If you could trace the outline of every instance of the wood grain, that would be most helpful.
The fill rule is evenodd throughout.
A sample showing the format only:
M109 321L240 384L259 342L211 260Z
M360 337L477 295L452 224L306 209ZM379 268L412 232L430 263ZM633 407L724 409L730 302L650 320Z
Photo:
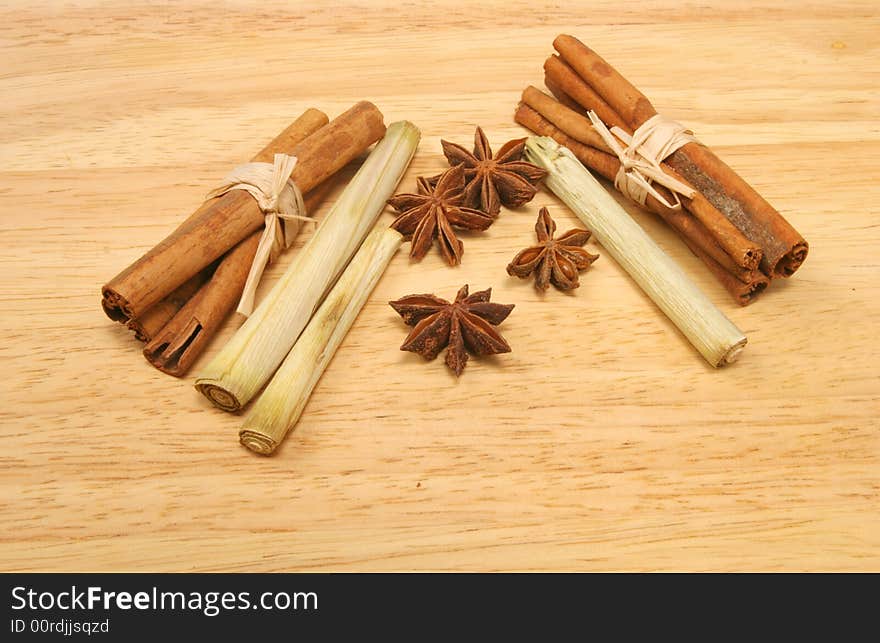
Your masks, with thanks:
M879 13L875 2L805 3L561 3L536 13L533 3L381 3L185 3L3 3L0 14L0 277L2 281L0 417L0 570L880 570L880 367L876 356L880 284L877 168L880 164ZM439 137L469 144L475 123L483 126L496 146L521 132L511 115L523 86L541 83L543 61L560 31L575 34L610 59L666 113L688 124L790 219L811 243L811 256L793 279L774 285L755 305L740 310L675 236L649 216L629 207L634 216L748 335L751 343L735 365L714 372L607 255L596 262L573 295L541 294L503 270L515 252L531 242L536 211L546 204L563 231L576 219L546 191L520 211L505 211L488 233L466 235L463 265L448 269L435 251L417 266L398 254L315 390L298 427L272 459L253 455L236 444L240 419L216 411L184 381L163 376L142 360L139 344L99 310L99 286L171 230L232 166L248 158L308 105L335 115L360 98L377 102L389 121L406 118L423 128L423 142L402 188L443 167ZM415 290L451 297L462 283L494 288L493 300L518 306L502 327L514 353L472 361L458 382L442 366L396 350L407 330L385 302ZM202 360L209 359L234 329L229 323ZM290 255L269 270L269 284L281 274Z

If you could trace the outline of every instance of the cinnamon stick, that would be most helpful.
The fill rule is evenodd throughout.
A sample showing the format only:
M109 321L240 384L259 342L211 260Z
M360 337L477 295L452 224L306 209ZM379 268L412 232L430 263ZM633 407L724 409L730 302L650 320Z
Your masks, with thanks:
M562 34L553 41L553 46L567 65L620 117L628 128L635 129L650 117L656 115L656 111L644 95L630 83L615 69L575 37Z
M589 118L555 100L534 86L529 86L522 92L522 102L529 106L546 119L568 134L569 136L582 143L607 153L612 153L602 136L597 132Z
M753 302L756 297L767 288L770 279L759 270L751 271L749 279L743 280L738 278L701 249L693 240L686 235L682 235L682 239L688 247L710 270L722 285L733 297L739 305L745 306Z
M555 194L583 221L606 251L632 278L677 327L712 366L719 367L736 360L747 342L747 338L687 277L678 264L662 251L598 181L573 155L570 150L560 146L550 138L532 136L526 140L524 158L548 171L544 184Z
M761 268L770 278L791 276L804 261L808 252L808 244L789 222L744 180L703 144L689 142L667 158L668 164L675 169L748 238L762 248ZM631 129L636 129L657 113L650 100L595 52L572 36L560 35L554 41L554 47L561 56L594 91L623 118Z
M136 338L149 343L195 294L212 275L216 267L216 263L199 272L160 301L149 308L140 317L127 320L127 326L135 332ZM329 122L327 116L318 110L309 109L258 153L252 161L271 162L276 149L289 148L297 144ZM190 223L189 218L183 225Z
M545 73L544 80L544 84L554 97L562 104L576 112L584 116L587 116L587 112L578 102L573 99L563 90L561 86L554 81L549 75Z
M701 194L698 190L691 198L681 197L682 203L711 234L715 243L721 247L740 268L750 271L756 269L761 259L761 249L751 241ZM552 122L568 135L582 142L605 151L609 149L594 128L591 121L572 110L566 108L536 88L529 87L522 93L522 100L545 118ZM660 164L665 173L684 183L688 182L672 168L665 164ZM598 145L592 142L595 138L599 138L602 144ZM632 135L627 126L619 128Z
M568 148L582 163L608 180L613 182L620 166L619 160L614 156L577 141L552 123L531 107L524 103L520 103L514 115L515 121L538 135L551 137L560 144Z
M700 249L699 256L705 255L732 277L742 283L753 283L760 272L757 268L746 268L734 261L726 251L718 245L716 239L702 223L683 210L670 208L650 195L645 203L649 210L661 217L665 222L678 232L681 238L689 245ZM742 297L738 285L735 290L729 291L738 300ZM656 188L666 197L670 196L662 185Z
M219 328L222 322L235 305L242 291L262 233L257 231L230 250L220 263L212 277L143 349L143 354L147 361L162 372L178 377L184 375Z
M718 244L701 223L683 211L669 208L649 194L645 206L677 231L688 246L699 258L703 260L739 304L744 305L752 302L755 296L764 289L757 284L763 283L766 287L766 279L759 271L746 269L736 264ZM603 152L574 140L528 105L521 103L515 113L515 121L537 134L550 137L569 149L584 165L613 183L621 164L616 156ZM664 191L661 185L658 190Z
M205 283L211 276L213 266L209 266L191 278L172 292L162 300L151 307L140 318L128 320L127 327L134 332L135 338L143 342L149 342Z
M202 268L193 269L193 264L210 264L215 258L204 262L197 248L176 247L177 242L195 236L212 214L216 216L221 211L234 218L237 213L243 213L255 208L260 211L252 197L241 191L234 191L220 197L208 199L170 235L102 288L102 308L111 319L125 323L129 319L141 317L147 309L177 287ZM297 141L301 141L304 133L310 135L330 122L323 112L309 108L251 160L257 161L260 156L272 158L275 152L289 152ZM219 243L225 243L227 235L234 236L237 232L231 227L221 225L212 233L221 237Z
M302 250L295 256L282 277L262 300L253 313L223 348L201 371L195 382L196 388L221 409L234 413L246 404L274 374L325 295L361 244L405 172L418 146L420 132L412 123L401 121L389 125L386 135L373 149Z
M185 375L219 330L223 322L234 308L242 294L251 265L254 259L262 232L258 230L242 241L224 256L211 278L198 291L168 322L143 349L144 358L160 371L176 377ZM330 178L304 196L307 213L314 211L330 190L334 182Z
M800 266L806 258L809 248L808 244L786 219L740 176L704 145L691 143L678 150L667 158L667 162L693 185L747 237L759 245L763 250L762 269L771 277L790 277Z
M106 313L113 319L123 321L137 317L200 270L264 225L264 216L254 199L244 191L236 190L205 202L184 224L140 259L104 286L102 304ZM359 155L384 134L385 128L381 112L370 102L360 102L294 146L289 144L291 134L302 129L312 130L327 118L316 110L309 110L262 151L268 153L285 152L296 156L298 161L291 178L304 194Z
M578 104L594 111L601 120L610 126L617 126L622 127L627 125L615 109L610 105L586 82L579 76L577 72L558 56L552 54L545 62L544 67L546 77L563 92Z

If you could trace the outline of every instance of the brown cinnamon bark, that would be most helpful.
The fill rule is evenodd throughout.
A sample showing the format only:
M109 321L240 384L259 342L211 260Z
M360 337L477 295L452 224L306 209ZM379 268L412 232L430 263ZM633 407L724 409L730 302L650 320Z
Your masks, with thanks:
M589 118L562 104L535 87L530 85L522 92L522 102L529 106L539 114L565 132L571 137L584 144L608 153L613 153L601 136L594 128Z
M577 72L558 56L552 54L544 63L545 76L556 86L573 100L582 106L589 105L601 120L610 126L626 126L627 122L593 88L579 76Z
M608 180L613 182L621 164L616 156L603 152L574 139L557 127L531 107L524 103L520 103L514 115L515 121L538 135L550 137L569 149L579 161Z
M719 246L701 223L681 210L669 209L649 194L645 206L659 216L669 225L675 229L688 246L710 269L740 305L748 305L766 286L769 280L759 271L746 269L734 263L730 256ZM527 105L520 104L515 114L515 121L537 134L550 137L566 147L587 167L613 182L620 166L618 158L576 141ZM660 185L658 190L665 191Z
M714 236L696 219L683 210L670 208L666 206L650 195L646 201L647 208L659 216L669 225L678 232L682 239L690 246L695 246L704 254L712 259L714 263L721 267L732 277L744 283L752 283L760 272L757 268L746 268L736 263L718 244ZM657 187L661 193L666 191L661 187ZM731 292L736 297L737 293Z
M253 198L241 191L235 191L218 198L208 199L171 234L145 255L114 278L102 290L102 307L110 318L124 323L131 319L136 319L144 315L146 311L189 278L204 267L192 268L204 261L198 249L190 247L188 253L184 245L178 248L175 244L180 240L192 239L211 216L226 213L227 218L235 219L238 212L243 214L255 208L259 211ZM315 132L325 126L330 121L323 112L310 108L270 142L253 160L265 160L277 152L288 152L307 135ZM220 236L219 243L225 243L227 236L236 235L234 227L221 225L212 234ZM205 266L212 263L217 257L205 262ZM211 230L202 230L203 238ZM184 278L179 273L188 274Z
M689 143L667 157L667 163L674 168L710 202L714 208L724 214L748 239L761 246L763 253L761 268L770 278L791 276L804 261L808 252L808 244L789 222L745 181L703 144ZM572 36L560 35L554 40L554 47L569 66L615 111L623 118L631 129L636 129L657 113L650 101L622 75L591 49Z
M172 234L102 288L102 306L111 319L122 321L137 317L192 276L264 225L264 217L253 197L243 191L235 190L206 202ZM316 110L309 110L260 153L270 155L281 151L297 156L298 161L291 177L303 193L307 192L359 155L384 135L385 128L381 112L370 102L361 102L321 128L326 116ZM315 132L296 145L289 145L291 135L304 129Z
M140 318L128 320L127 327L134 332L135 338L143 342L149 342L201 287L211 276L214 266L209 266L180 286L162 300L148 309Z
M148 362L161 371L177 377L183 376L192 366L219 330L223 322L234 309L240 298L263 231L259 229L237 245L222 258L213 275L198 291L168 322L143 349L143 353ZM330 191L335 182L331 177L303 197L307 212L314 212Z
M741 307L751 303L769 284L770 279L759 270L751 271L750 278L745 281L739 279L723 267L686 236L682 234L682 239L689 248L710 270Z
M541 136L549 136L570 150L587 167L613 183L620 167L620 163L617 157L583 144L573 139L529 106L521 102L514 116L516 122ZM702 224L682 211L666 207L650 194L646 200L646 207L662 218L683 236L689 238L709 256L743 281L751 281L754 272L737 265L720 247ZM664 188L657 187L666 196Z
M568 35L560 35L553 41L553 46L559 53L563 62L579 76L582 82L588 85L623 121L628 128L634 129L656 113L653 107L644 95L603 59L577 39ZM604 117L597 113L604 122Z
M786 219L743 179L704 145L691 143L681 148L667 158L667 163L674 168L706 198L715 208L723 213L743 234L761 247L764 255L761 265L763 270L771 277L790 277L802 264L808 253L809 245Z
M213 276L143 349L144 358L159 370L174 376L181 376L186 372L219 328L222 322L235 306L237 299L228 295L237 291L240 297L262 233L257 231L230 250L218 266Z
M587 114L587 110L583 108L580 104L569 96L549 75L545 73L544 78L544 84L554 97L562 104L585 117Z
M714 243L721 247L735 264L741 268L750 271L757 268L761 259L761 249L741 233L739 229L710 203L698 190L691 198L681 197L682 203L713 237ZM522 100L542 116L553 123L564 132L575 139L606 152L611 151L593 126L589 119L563 106L550 97L534 87L529 87L522 93ZM684 183L689 183L673 169L664 163L660 165L667 174ZM630 134L629 128L625 126L620 128ZM663 206L667 211L672 209Z

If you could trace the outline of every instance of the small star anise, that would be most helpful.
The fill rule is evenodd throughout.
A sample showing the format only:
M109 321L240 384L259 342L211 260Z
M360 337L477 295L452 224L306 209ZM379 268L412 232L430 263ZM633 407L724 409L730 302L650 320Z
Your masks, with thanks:
M510 347L494 327L505 320L515 306L490 303L491 289L468 294L468 285L463 285L452 303L430 294L409 295L389 303L401 316L406 324L414 327L402 345L401 350L414 352L429 360L433 360L443 348L448 346L445 360L447 365L457 376L461 374L468 360L467 348L477 356L510 352Z
M468 152L464 147L441 139L443 151L451 167L460 164L464 165L466 182L464 205L479 209L493 216L497 216L502 205L509 208L518 207L532 200L537 191L537 183L546 176L546 170L522 160L526 138L512 140L503 145L497 154L493 156L489 143L482 129L477 127L475 135L475 144L473 153Z
M570 230L557 239L552 238L557 227L545 206L540 210L535 227L538 245L527 248L518 253L507 267L508 274L523 278L535 273L535 287L545 291L551 282L560 290L570 290L579 287L579 272L589 267L599 257L586 251L582 246L586 244L592 234L589 230L575 229Z
M411 258L423 259L436 236L441 251L448 264L455 265L460 263L464 245L456 236L454 228L485 231L494 221L492 217L478 210L463 206L465 191L465 170L460 166L455 166L444 172L433 186L424 178L418 177L418 194L397 194L387 201L400 214L390 226L411 240Z

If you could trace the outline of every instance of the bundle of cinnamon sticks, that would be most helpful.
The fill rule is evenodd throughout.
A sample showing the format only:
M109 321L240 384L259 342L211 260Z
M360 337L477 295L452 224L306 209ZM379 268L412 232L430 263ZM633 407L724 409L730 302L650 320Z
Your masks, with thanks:
M254 197L242 190L235 190L207 200L169 236L102 287L102 308L111 319L128 325L146 345L143 352L147 360L159 370L177 376L185 374L238 302L255 255L266 218ZM385 134L383 116L373 103L359 102L332 121L320 110L308 109L254 157L253 161L271 163L275 154L282 153L298 157L290 179L305 196L306 211L312 211L329 190L332 176Z
M774 278L791 276L805 259L809 245L790 224L746 182L704 145L692 139L664 157L658 164L670 183L685 186L677 195L656 181L642 203L675 229L689 248L701 259L740 305L748 305ZM558 54L546 59L544 81L552 96L530 86L525 90L515 115L515 121L540 135L548 136L571 150L586 167L614 183L621 171L622 159L608 142L608 133L599 132L590 115L590 111L625 144L648 121L657 116L657 111L643 94L596 53L572 36L560 35L552 43Z

